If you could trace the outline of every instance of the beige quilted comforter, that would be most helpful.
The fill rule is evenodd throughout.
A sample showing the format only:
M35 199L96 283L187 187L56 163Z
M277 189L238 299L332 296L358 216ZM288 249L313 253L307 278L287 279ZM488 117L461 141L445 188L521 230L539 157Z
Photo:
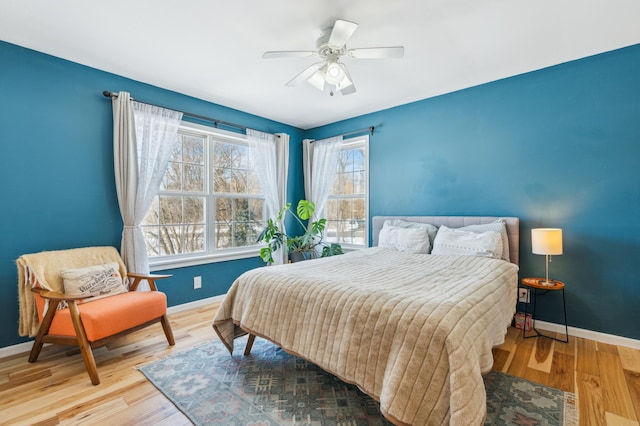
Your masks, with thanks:
M345 381L354 384L380 402L381 412L395 424L428 425L446 424L459 425L481 425L486 412L486 397L481 374L490 371L493 361L491 348L502 343L514 312L517 287L517 266L500 260L476 257L421 255L407 254L388 249L375 247L334 257L251 270L239 277L231 287L214 320L213 327L229 350L233 352L233 338L247 331L273 341L287 351L311 361Z

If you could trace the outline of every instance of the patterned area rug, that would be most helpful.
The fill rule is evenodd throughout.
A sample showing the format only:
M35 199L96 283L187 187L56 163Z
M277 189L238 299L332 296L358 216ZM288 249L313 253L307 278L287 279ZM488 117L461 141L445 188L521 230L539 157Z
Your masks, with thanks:
M244 338L238 340L233 358L217 338L211 342L141 367L143 374L196 425L234 425L261 426L286 424L293 425L391 425L379 412L379 404L354 386L346 384L313 364L288 354L274 344L262 339L256 339L250 357L242 356L245 342ZM578 425L575 395L493 371L485 377L488 399L487 425Z

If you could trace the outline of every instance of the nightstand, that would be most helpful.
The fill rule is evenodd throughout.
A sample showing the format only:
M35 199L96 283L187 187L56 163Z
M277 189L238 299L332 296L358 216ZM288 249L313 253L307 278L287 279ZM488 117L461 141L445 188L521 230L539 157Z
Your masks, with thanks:
M521 283L525 288L529 289L529 294L534 296L533 297L532 330L536 333L531 335L526 336L526 325L523 329L523 338L537 337L540 336L559 341L567 344L569 339L568 332L568 328L566 314L566 307L564 291L565 284L563 282L552 280L553 285L544 285L540 283L546 280L543 278L522 278ZM551 291L561 291L562 295L565 332L565 338L564 340L540 333L535 327L536 315L536 304L538 296L546 294ZM525 306L525 319L528 313L528 303Z

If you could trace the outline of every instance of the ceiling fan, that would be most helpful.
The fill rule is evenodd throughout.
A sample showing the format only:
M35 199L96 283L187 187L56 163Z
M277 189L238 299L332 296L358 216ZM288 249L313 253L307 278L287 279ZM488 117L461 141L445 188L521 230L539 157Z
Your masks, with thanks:
M320 91L324 91L325 86L329 86L331 96L335 95L333 91L339 92L343 95L348 95L356 92L356 88L347 68L339 59L343 56L360 59L373 59L402 58L404 54L404 46L347 49L346 44L358 27L356 23L343 20L336 20L333 26L329 28L318 38L315 51L268 51L263 54L262 59L301 57L321 57L322 61L313 64L285 84L289 87L293 87L305 81Z

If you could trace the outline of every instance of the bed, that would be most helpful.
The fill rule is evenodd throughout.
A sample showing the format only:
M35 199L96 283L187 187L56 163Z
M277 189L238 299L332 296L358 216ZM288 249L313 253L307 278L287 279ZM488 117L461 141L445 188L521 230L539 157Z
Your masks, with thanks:
M481 216L379 216L372 219L373 247L337 256L292 264L259 268L246 272L233 283L214 320L213 327L229 351L233 352L235 338L248 333L268 339L279 345L286 351L312 362L346 382L354 384L379 402L382 414L396 425L468 424L482 425L486 412L486 397L481 374L489 372L493 362L491 349L504 342L506 330L515 312L519 247L518 218ZM384 222L398 219L413 223L429 223L445 229L504 222L508 240L508 262L503 259L471 256L414 254L377 246Z

